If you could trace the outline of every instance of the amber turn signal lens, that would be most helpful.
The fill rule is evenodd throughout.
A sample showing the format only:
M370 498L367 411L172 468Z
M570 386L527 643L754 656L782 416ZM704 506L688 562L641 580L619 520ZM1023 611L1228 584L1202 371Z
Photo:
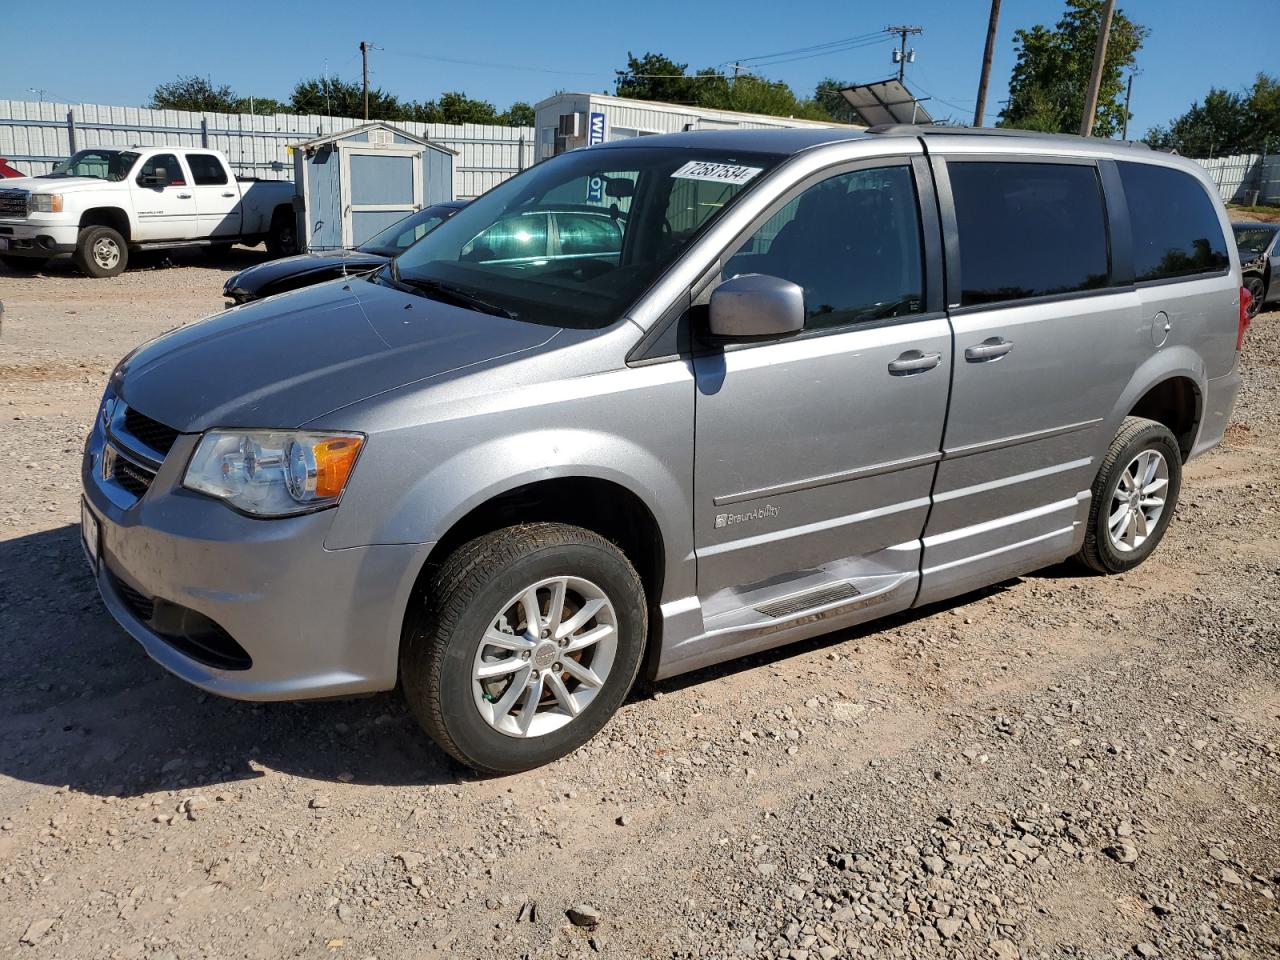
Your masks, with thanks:
M340 496L345 486L363 443L363 437L343 437L329 439L316 443L313 448L314 461L316 466L315 496L323 498Z

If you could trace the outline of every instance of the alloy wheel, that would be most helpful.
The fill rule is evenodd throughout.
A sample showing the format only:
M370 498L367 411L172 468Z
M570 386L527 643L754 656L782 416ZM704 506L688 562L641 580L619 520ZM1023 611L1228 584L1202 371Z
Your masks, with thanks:
M618 635L616 615L612 602L599 586L581 577L561 576L535 582L510 599L491 622L475 654L472 669L473 700L477 709L488 725L507 736L523 738L543 736L568 724L588 707L606 683L617 653Z
M1112 546L1118 553L1128 553L1140 548L1156 528L1165 509L1169 478L1169 465L1162 453L1153 449L1146 449L1137 454L1125 468L1113 493L1107 520L1108 536Z

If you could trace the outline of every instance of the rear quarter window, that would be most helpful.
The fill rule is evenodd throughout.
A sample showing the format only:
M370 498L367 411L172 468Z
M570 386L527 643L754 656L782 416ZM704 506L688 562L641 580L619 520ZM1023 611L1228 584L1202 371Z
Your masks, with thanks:
M1230 265L1227 244L1214 201L1196 178L1180 170L1149 164L1122 161L1117 164L1131 224L1136 282L1165 280L1225 271Z
M1072 293L1105 287L1109 282L1109 246L1102 191L1096 167L1091 164L1028 162L948 160L948 169L954 201L960 251L961 306L969 306Z

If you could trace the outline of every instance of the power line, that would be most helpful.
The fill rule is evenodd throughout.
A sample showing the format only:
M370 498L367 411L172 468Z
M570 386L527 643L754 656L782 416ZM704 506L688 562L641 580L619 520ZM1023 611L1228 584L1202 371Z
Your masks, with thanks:
M876 37L876 38L834 49L769 61L761 63L755 62L750 65L757 67L771 67L789 63L842 53L862 48L880 45L890 41L885 37Z
M808 52L879 37L880 31L828 42L751 57L740 58L740 62L746 63L753 61Z

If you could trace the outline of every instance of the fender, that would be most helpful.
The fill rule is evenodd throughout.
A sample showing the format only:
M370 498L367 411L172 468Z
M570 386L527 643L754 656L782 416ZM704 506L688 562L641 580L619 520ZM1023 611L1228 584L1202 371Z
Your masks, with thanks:
M1192 382L1195 388L1196 408L1194 415L1195 432L1198 436L1203 417L1204 402L1207 386L1207 372L1202 359L1192 348L1182 345L1174 345L1158 351L1141 364L1131 377L1098 434L1098 448L1095 452L1095 462L1100 462L1123 420L1147 392L1164 382L1176 378L1184 378Z
M665 548L664 596L687 596L694 591L692 523L693 381L687 364L676 362L616 370L571 380L557 388L540 386L499 395L463 398L423 415L433 422L373 435L326 539L328 550L378 544L435 543L474 508L523 485L560 478L587 478L609 481L634 494L656 519Z

